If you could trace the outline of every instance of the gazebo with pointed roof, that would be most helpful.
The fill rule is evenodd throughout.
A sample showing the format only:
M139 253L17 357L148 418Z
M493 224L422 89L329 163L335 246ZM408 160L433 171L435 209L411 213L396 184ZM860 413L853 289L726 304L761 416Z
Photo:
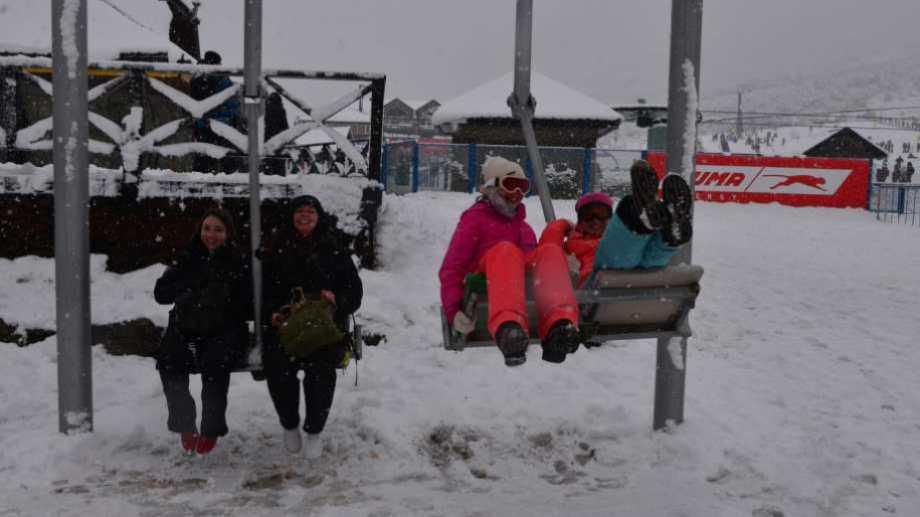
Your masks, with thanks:
M536 102L534 124L538 145L543 146L578 147L591 148L596 146L597 139L616 129L622 119L621 115L603 103L539 73L532 72L531 90ZM524 141L519 122L512 115L506 101L513 89L513 71L494 80L479 86L440 106L433 116L432 121L442 132L452 135L454 142L500 145L523 145Z

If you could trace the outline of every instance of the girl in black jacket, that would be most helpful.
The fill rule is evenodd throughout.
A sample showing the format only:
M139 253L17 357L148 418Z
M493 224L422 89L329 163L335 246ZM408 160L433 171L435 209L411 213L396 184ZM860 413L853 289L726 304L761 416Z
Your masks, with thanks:
M332 404L336 381L336 366L344 360L345 343L322 348L303 360L291 357L280 347L277 330L285 320L283 307L290 302L292 290L298 286L309 296L321 297L334 306L334 320L341 330L347 330L347 318L359 308L363 294L362 284L350 255L335 227L335 218L327 214L316 197L307 195L292 199L290 217L285 220L273 243L264 253L264 318L271 326L265 334L263 353L263 365L270 394L284 431L284 444L291 453L299 452L303 446L300 430L298 370L304 370L303 388L307 414L302 428L307 434L307 456L316 457L323 451L318 437L324 427Z
M238 250L231 216L225 210L211 209L202 217L190 242L178 255L176 260L157 281L154 292L155 300L161 304L175 304L169 315L169 322L158 352L156 365L161 377L168 410L167 429L181 434L181 443L187 453L207 454L215 447L218 437L226 435L228 431L225 417L231 368L241 357L249 340L245 320L251 320L252 308L249 266ZM202 415L200 431L196 424L196 406L189 390L189 376L199 372L202 376Z

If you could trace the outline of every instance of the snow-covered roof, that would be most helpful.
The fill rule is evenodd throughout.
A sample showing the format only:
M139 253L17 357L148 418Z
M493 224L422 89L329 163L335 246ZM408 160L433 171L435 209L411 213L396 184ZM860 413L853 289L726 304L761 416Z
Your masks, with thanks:
M121 52L167 52L172 62L187 54L168 40L171 12L165 2L146 0L120 0L116 3L109 0L87 0L88 31L88 54L91 60L114 60ZM4 2L2 31L0 31L0 49L7 51L50 52L52 47L51 18L51 2L28 0L14 0Z
M366 108L364 112L358 110L356 105L351 105L328 119L329 122L338 123L365 123L369 124L371 120L370 110Z
M656 97L651 99L647 98L629 100L624 102L615 102L611 104L615 109L623 108L621 109L658 109L662 108L667 109L668 105L667 96L660 98Z
M535 116L539 119L581 119L602 120L614 122L622 119L621 115L603 103L539 73L532 72L531 81L531 92L537 102ZM479 86L441 105L434 113L431 121L436 125L457 124L471 118L512 118L511 112L506 101L513 89L513 71Z
M295 140L295 144L306 146L329 144L334 144L334 140L324 131L320 129L314 129L302 135ZM333 129L346 137L348 136L349 129L345 127L333 127Z
M385 97L384 104L387 105L394 101L398 101L404 104L414 111L418 110L420 108L434 99L427 100L417 99L408 99L401 97L394 96L392 97L387 96L389 97Z
M434 99L410 99L398 98L401 100L415 111L416 111L433 100Z
M877 143L890 139L897 141L900 139L902 131L886 128L866 128L862 127L856 128L846 126L864 139L870 142L881 152L887 154L887 151L878 147ZM835 128L817 128L802 140L799 153L803 153L822 142L828 138L842 130L843 128L837 127Z
M794 151L795 154L800 154L821 142L842 129L838 128L814 127L816 128L800 128L808 131L807 135L802 136L795 144L796 149Z

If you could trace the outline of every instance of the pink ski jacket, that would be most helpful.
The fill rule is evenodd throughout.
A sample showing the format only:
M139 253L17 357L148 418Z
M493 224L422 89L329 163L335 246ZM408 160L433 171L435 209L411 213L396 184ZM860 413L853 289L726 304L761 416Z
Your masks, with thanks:
M448 320L451 324L455 315L460 309L464 291L463 281L466 275L477 271L480 259L494 245L502 241L507 241L516 245L526 254L535 249L537 242L534 230L525 222L526 210L522 204L518 206L517 212L513 218L509 219L491 207L487 201L481 199L463 213L453 235L439 271L441 286L441 302Z

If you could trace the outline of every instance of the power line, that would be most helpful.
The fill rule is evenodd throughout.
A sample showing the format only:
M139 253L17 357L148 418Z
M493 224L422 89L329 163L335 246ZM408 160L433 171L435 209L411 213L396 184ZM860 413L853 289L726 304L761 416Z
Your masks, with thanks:
M920 106L905 106L901 107L867 108L863 109L841 110L836 111L809 113L807 112L799 113L769 112L742 112L746 118L748 115L769 116L828 116L851 113L855 113L879 111L910 110L920 110ZM702 109L703 112L715 113L736 114L738 110L718 110Z
M153 33L157 34L162 35L162 33L151 27L141 22L123 10L112 3L111 0L101 0L104 4L108 6L120 15L133 23L138 26Z
M880 128L878 127L863 127L848 125L831 125L809 124L806 126L799 126L803 127L825 129L842 129L846 127L856 130L872 130L895 131L903 131L918 132L918 129L891 127ZM766 127L778 129L776 124L770 124L744 121L746 126L751 126ZM719 119L721 120L709 121L704 120L699 123L701 124L728 123L733 123L735 119Z
M834 118L839 118L834 116L798 115L781 116L777 115L766 115L748 116L746 115L742 118L746 121L753 121L766 119L799 118L823 119ZM887 117L865 116L846 116L847 120L875 121L879 122L894 121L917 122L919 117ZM737 120L737 117L721 117L723 118L710 119L706 121L710 123L721 122L729 123ZM784 122L774 122L774 124L780 124Z

